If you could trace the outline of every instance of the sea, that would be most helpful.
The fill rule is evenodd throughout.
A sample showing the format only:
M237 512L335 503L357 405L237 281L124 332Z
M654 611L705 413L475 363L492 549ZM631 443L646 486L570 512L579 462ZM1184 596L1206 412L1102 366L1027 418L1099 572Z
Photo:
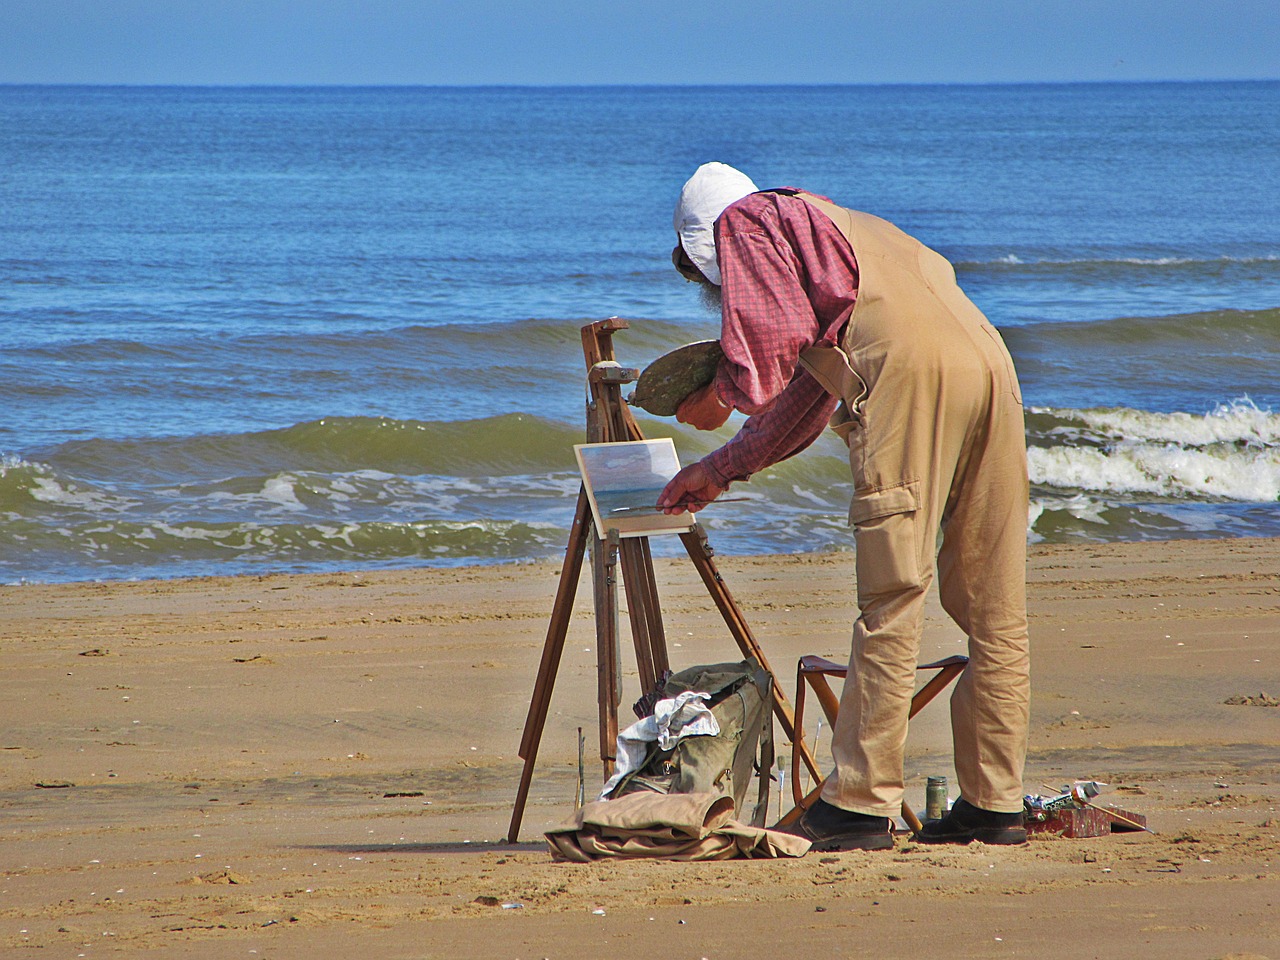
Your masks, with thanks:
M563 555L579 483L572 446L584 440L585 384L579 327L615 315L631 324L615 338L620 363L639 368L677 344L718 335L718 320L671 267L672 211L681 183L705 160L733 163L763 187L797 185L893 221L954 261L961 285L1005 336L1024 386L1032 489L1029 540L1059 543L1280 536L1280 82L1073 85L462 88L0 86L0 583L53 582L530 562ZM840 441L827 435L807 451L732 489L746 501L712 506L699 515L720 555L852 550L849 471ZM672 437L683 463L697 459L731 436L740 418L712 436L640 413L646 436ZM653 537L656 554L680 554L675 538Z

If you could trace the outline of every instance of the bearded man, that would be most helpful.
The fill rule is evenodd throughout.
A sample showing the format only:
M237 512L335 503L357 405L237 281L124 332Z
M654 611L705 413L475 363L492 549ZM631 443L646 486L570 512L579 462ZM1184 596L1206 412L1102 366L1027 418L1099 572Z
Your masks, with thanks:
M1028 487L1022 398L1011 359L998 333L956 284L953 267L945 258L883 219L837 206L825 197L792 188L759 191L746 175L722 163L703 164L683 187L676 210L674 263L683 276L720 291L723 358L712 381L683 400L676 417L700 429L717 429L735 409L750 415L734 439L673 477L658 501L668 513L697 510L735 483L808 447L828 423L848 444L854 491L849 516L855 530L858 617L832 745L834 768L818 801L790 828L822 850L889 849L904 790L903 755L927 592L936 574L942 606L968 636L969 661L950 699L955 765L962 796L943 819L926 824L919 839L927 843L1024 843L1022 772L1025 761L1030 691L1025 572Z

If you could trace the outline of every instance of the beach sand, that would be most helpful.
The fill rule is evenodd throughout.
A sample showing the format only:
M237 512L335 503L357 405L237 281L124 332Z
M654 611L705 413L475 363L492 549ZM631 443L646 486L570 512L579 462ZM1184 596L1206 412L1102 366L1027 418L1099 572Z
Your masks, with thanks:
M1154 831L1087 839L1038 838L1022 848L925 848L900 835L894 852L825 854L778 862L556 864L540 835L570 812L576 787L578 727L595 758L596 691L589 581L580 590L519 845L504 844L521 762L515 757L558 576L558 564L0 588L0 954L5 957L478 958L855 956L896 957L1280 958L1280 710L1269 697L1280 697L1280 540L1226 540L1033 547L1028 571L1035 687L1026 790L1038 793L1076 777L1107 782L1101 799L1147 816ZM790 698L797 656L811 652L845 660L854 611L850 554L717 559ZM675 666L737 658L737 652L688 562L658 561L658 578ZM953 789L945 699L913 722L907 766L909 801L923 808L925 775L947 774ZM963 651L962 638L931 601L922 659ZM625 704L638 696L629 650ZM588 763L589 790L602 780L599 761Z

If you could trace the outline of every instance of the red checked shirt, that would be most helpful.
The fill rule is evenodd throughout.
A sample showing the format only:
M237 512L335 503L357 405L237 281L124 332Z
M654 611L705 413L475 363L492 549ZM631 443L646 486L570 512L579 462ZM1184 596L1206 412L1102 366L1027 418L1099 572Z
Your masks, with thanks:
M721 402L751 415L733 439L700 461L716 485L725 486L802 451L819 436L838 404L798 362L800 352L818 342L838 343L855 303L858 285L857 263L847 239L825 215L797 197L757 192L729 206L716 223L717 257L722 276L722 345L725 355L714 382Z

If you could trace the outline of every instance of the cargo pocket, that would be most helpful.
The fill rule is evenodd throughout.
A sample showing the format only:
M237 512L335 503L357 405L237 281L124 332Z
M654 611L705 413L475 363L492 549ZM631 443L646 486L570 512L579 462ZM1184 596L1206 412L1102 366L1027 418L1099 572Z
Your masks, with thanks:
M883 489L855 493L849 512L850 521L855 525L857 591L859 607L876 598L920 587L923 579L921 572L919 518L919 481L911 481Z

